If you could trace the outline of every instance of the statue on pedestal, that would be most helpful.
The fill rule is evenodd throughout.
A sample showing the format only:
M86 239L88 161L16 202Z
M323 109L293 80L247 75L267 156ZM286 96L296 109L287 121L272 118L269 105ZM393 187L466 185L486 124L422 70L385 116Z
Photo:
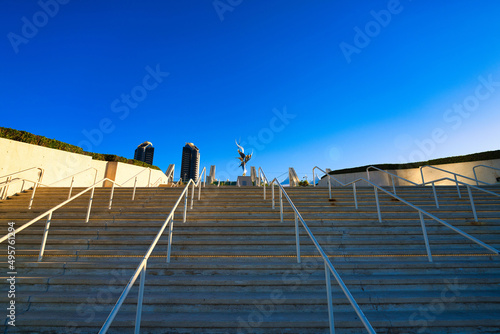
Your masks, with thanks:
M239 149L238 150L240 157L237 157L237 159L239 159L241 163L239 167L242 167L243 171L243 176L246 176L246 172L247 172L246 168L246 164L251 158L253 154L247 155L244 154L244 149L235 139L235 142Z

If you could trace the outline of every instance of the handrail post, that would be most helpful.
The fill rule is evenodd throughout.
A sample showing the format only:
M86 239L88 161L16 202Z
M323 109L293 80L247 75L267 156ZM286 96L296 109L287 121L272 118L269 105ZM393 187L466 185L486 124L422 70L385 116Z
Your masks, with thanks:
M20 192L22 193L24 189L25 184L25 180L23 178L22 186L21 187L21 191Z
M462 198L460 190L459 185L457 178L457 176L455 173L454 178L455 178L456 186L459 198L461 199Z
M32 207L33 202L37 187L38 187L38 183L37 181L34 185L33 191L31 196L28 208L30 210Z
M199 190L198 195L198 201L201 200L201 187L202 189L201 184L201 179L200 182L198 185Z
M432 187L435 200L436 205L436 209L437 207L439 210L439 205L436 189L435 184L434 182L430 183L432 184Z
M327 173L328 180L329 192L329 199L332 199L331 182L331 179Z
M38 262L41 262L42 260L45 248L51 221L52 216L52 212L50 212L46 222L45 228L40 250L38 258Z
M111 209L112 205L113 198L114 194L115 182L112 182L112 187L110 195L109 204L108 210L109 209Z
M316 186L315 177L314 167L312 171L313 177L313 186L315 187Z
M150 184L151 178L151 174L152 170L149 168L148 167L149 171L148 183L147 187L150 187L151 183Z
M297 261L297 263L301 264L300 246L300 235L298 221L298 216L296 212L295 215L295 225L296 243Z
M381 213L380 210L380 206L378 194L378 188L376 187L374 187L374 191L375 195L377 209L378 217L379 222L382 223Z
M85 224L89 222L89 220L91 209L92 204L94 195L95 187L95 185L92 189L89 201L89 203L86 218Z
M69 191L68 195L68 199L70 199L72 192L73 185L74 181L74 177L73 175L71 182Z
M280 201L280 219L282 223L283 221L283 205L282 192L283 192L280 186L280 195L279 193Z
M467 188L471 205L472 210L474 217L475 222L478 222L478 219L476 210L472 194L471 188L467 185Z
M183 223L187 222L186 221L187 209L188 198L189 194L189 187L186 188L187 190L184 196L185 197L184 204L183 219Z
M325 267L325 279L327 296L328 310L330 332L330 334L335 334L334 323L333 307L332 298L331 283L330 274L330 270L325 259L324 263Z
M136 189L137 177L135 177L135 178L133 191L132 198L132 202L135 198Z
M393 192L395 196L396 194L396 189L393 175L391 175L392 184L393 188Z
M274 185L274 181L271 185L272 193L272 208L274 211L275 207L275 196Z
M263 187L263 199L266 200L266 185L264 182Z
M168 241L167 258L167 263L170 263L171 251L172 239L173 231L174 215L172 212L172 217L170 221L169 231L168 234Z
M355 205L355 208L358 209L357 193L356 187L356 183L353 183L353 193Z
M6 199L7 198L7 194L10 183L12 179L12 176L11 176L7 178L6 185L4 188L4 192L2 200Z
M477 176L475 168L479 166L475 166L474 165L473 170L474 177L476 181L476 185L479 186L479 182Z
M144 292L144 288L146 276L146 273L147 261L146 261L141 271L140 278L140 282L138 296L136 315L135 328L134 334L138 334L140 333L140 329L142 312L143 300Z
M429 262L433 262L432 256L429 244L428 237L426 230L425 223L423 215L421 211L419 211L419 216L421 224L422 230L423 235L427 253L428 258Z
M195 186L193 182L192 185L192 191L191 198L190 209L193 209L193 204L195 192Z

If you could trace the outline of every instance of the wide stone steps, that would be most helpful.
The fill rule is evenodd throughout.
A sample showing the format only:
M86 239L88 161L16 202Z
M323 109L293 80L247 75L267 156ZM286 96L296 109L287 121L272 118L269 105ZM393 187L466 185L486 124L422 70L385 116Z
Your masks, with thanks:
M302 227L300 235L302 263L296 261L294 215L288 204L284 202L284 222L280 222L278 193L275 187L276 209L271 208L271 191L267 188L267 200L262 199L263 188L209 187L203 189L201 202L194 196L194 208L187 211L187 222L182 224L183 200L175 215L171 262L167 263L167 228L148 262L142 318L141 333L328 333L328 321L323 260ZM383 223L378 222L373 188L357 187L359 209L355 210L351 188L333 189L333 200L328 200L328 188L288 188L286 189L343 280L378 333L500 333L500 258L429 218L425 219L434 262L427 261L418 212L379 191ZM15 331L7 327L7 333L96 333L102 324L163 223L182 190L177 188L137 188L135 201L131 201L132 189L116 188L112 210L108 209L110 188L97 188L95 194L89 223L84 223L90 192L53 214L43 262L36 262L45 223L44 219L16 235L16 302L18 306ZM441 209L436 209L431 187L397 187L398 195L492 246L500 248L500 201L493 196L473 191L479 222L473 222L467 191L462 188L462 200L457 197L456 187L437 187ZM32 210L27 210L31 191L0 203L0 225L6 227L8 221L16 221L16 227L67 199L68 188L38 189ZM365 330L332 276L332 298L337 333L361 333ZM138 288L136 283L108 333L133 333ZM6 294L0 296L0 304L8 303ZM6 254L6 244L2 243L0 249ZM500 187L488 187L499 193ZM73 194L84 189L75 187Z

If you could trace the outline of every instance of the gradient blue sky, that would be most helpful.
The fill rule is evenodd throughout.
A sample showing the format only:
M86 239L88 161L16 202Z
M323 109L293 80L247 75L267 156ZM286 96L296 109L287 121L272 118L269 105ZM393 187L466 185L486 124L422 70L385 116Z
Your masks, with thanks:
M0 94L2 102L1 126L23 130L70 143L95 152L116 154L132 158L136 145L150 140L155 146L154 164L165 170L169 163L176 163L176 179L179 175L182 146L191 141L200 148L202 166L216 165L218 177L235 179L238 173L234 140L242 138L246 151L255 152L250 165L261 166L270 177L278 176L294 166L299 175L310 174L314 166L336 169L379 163L397 163L500 149L500 2L495 0L472 1L346 1L270 1L252 0L184 1L156 0L64 1L55 8L55 0L29 1L2 0L0 15ZM145 76L156 69L163 73L158 82ZM135 96L128 102L121 99L131 94ZM41 4L46 7L50 14L44 14Z

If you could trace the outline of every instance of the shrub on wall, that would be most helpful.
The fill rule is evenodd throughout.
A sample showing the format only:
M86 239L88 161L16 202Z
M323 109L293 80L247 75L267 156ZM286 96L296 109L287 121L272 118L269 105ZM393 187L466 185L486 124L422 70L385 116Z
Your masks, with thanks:
M81 147L69 144L53 139L51 139L24 131L17 130L8 128L0 127L0 138L2 138L40 146L80 154L91 156L95 160L120 162L160 170L159 167L150 165L144 162L133 159L129 159L115 155L109 154L103 154L83 151Z

